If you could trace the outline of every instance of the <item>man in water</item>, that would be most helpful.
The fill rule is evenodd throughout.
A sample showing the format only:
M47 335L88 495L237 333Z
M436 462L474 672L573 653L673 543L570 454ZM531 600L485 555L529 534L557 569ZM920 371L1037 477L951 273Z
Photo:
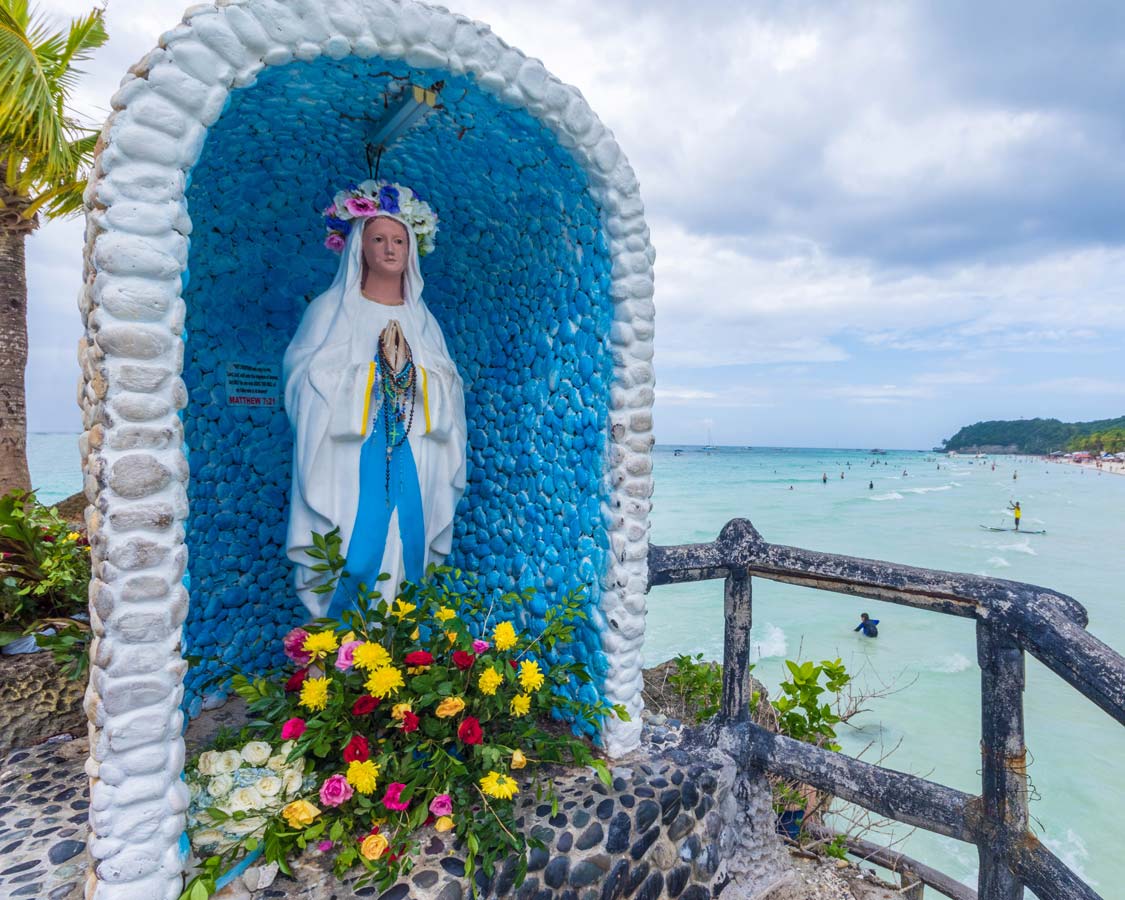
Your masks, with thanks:
M873 486L873 481L869 481L869 490L873 490L874 484Z
M863 635L870 638L876 638L878 634L877 626L880 620L874 620L870 618L868 614L865 612L861 614L861 623L852 631L862 631Z
M1013 510L1015 525L1015 530L1019 531L1021 517L1022 515L1022 511L1020 507L1020 503L1017 501L1013 504L1009 502L1009 509Z

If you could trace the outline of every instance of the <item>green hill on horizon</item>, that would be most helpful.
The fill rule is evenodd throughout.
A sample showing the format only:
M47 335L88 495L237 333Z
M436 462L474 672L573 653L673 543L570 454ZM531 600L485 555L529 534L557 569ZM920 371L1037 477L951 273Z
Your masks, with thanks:
M945 450L980 452L1005 452L1043 454L1058 450L1066 450L1075 439L1102 432L1125 428L1125 415L1119 418L1086 422L1067 423L1056 419L988 420L964 427L942 444Z

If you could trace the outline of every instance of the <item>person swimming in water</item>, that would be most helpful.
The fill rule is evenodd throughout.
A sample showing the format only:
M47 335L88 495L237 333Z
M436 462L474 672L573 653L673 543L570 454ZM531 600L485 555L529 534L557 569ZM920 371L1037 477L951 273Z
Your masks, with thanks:
M878 628L879 620L874 620L869 617L868 613L865 612L861 614L861 622L853 631L862 631L863 635L870 638L876 638L878 635Z
M869 481L869 490L873 490L874 486L873 483L873 481Z

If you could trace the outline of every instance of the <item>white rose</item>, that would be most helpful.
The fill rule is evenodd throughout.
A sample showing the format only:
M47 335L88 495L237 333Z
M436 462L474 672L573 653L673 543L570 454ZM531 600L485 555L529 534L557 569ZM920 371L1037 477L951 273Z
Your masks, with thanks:
M253 766L260 766L264 765L272 754L272 749L269 744L263 741L251 741L244 746L241 751L241 758Z
M235 750L222 751L216 762L214 775L231 774L241 767L242 763L242 757L239 751Z
M274 776L264 776L253 786L264 798L270 798L279 794L283 786L281 778Z
M202 786L197 782L191 780L188 784L190 801L195 802L199 797L202 792Z
M192 844L197 847L202 848L207 848L215 846L223 840L224 836L216 829L205 829L195 833L192 838Z
M282 754L279 753L270 757L265 766L272 771L280 773L287 767L286 757Z
M238 836L247 836L263 828L266 823L266 818L260 817L250 817L240 820L232 820L225 823L223 827L227 834Z
M197 763L197 768L200 774L205 776L209 776L217 774L215 770L216 763L220 754L216 751L206 751L200 754Z
M259 808L266 804L261 794L253 787L245 787L234 791L230 796L226 804L230 813L245 812Z
M288 740L280 745L278 752L287 758L294 748L296 742L293 740Z
M336 217L342 219L348 219L352 218L352 214L347 209L345 205L346 201L351 196L349 192L341 191L336 194L333 201L336 208L337 213Z
M303 780L303 773L291 770L286 772L282 779L284 791L287 796L297 793L301 788Z
M233 787L233 780L231 775L220 775L211 779L208 785L208 793L214 798L221 799L230 793Z
M358 185L358 190L368 195L373 197L377 195L379 188L379 183L371 179L362 181Z

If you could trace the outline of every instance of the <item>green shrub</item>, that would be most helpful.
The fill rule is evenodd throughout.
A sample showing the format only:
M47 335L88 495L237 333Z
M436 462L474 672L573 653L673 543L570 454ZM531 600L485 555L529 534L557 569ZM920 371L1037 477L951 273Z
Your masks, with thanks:
M61 518L56 510L39 503L34 493L16 490L0 497L0 647L44 625L54 625L61 633L51 649L68 657L85 648L84 624L74 621L73 616L86 611L90 570L89 547L86 537Z

